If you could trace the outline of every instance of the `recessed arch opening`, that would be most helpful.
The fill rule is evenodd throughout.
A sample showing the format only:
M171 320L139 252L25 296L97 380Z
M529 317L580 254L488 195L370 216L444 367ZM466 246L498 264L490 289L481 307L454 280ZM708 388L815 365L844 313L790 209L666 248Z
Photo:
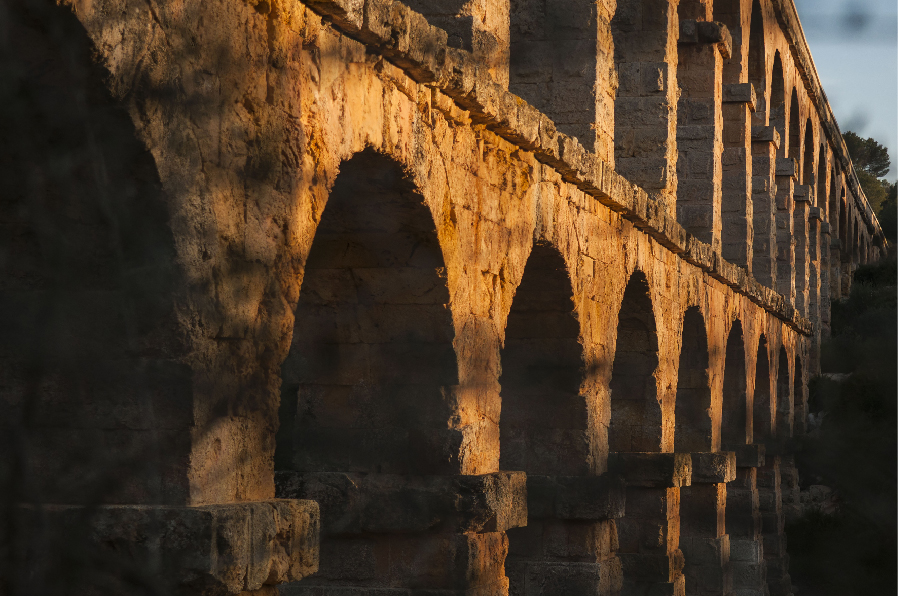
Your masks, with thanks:
M618 318L615 355L610 386L611 400L611 423L609 429L609 449L613 452L661 452L662 413L654 374L658 365L658 338L648 282L643 272L636 271L631 277L626 288Z
M790 404L792 400L792 386L790 383L790 376L788 355L785 347L781 347L779 351L777 373L777 409L776 413L777 419L777 432L780 436L785 423L783 419L783 413L788 411L788 408L784 407Z
M756 360L753 407L753 442L758 443L766 441L773 437L773 404L771 400L771 380L767 338L762 334L759 343Z
M810 118L808 118L805 127L804 143L802 148L803 152L802 184L813 187L815 178L813 169L814 159L814 133L813 124ZM815 191L811 189L812 194Z
M757 104L754 117L762 125L766 124L767 99L766 80L766 58L764 23L764 18L759 0L754 0L751 7L748 61L748 80L754 87L756 92Z
M771 72L771 88L769 104L770 113L769 118L770 125L774 126L780 136L781 141L778 155L784 158L787 144L785 90L785 82L782 61L779 51L777 51L774 56L773 66Z
M683 325L682 344L679 361L675 413L675 452L706 452L712 449L711 389L708 372L709 358L705 322L699 307L691 307L686 312Z
M564 2L549 0L511 0L510 18L509 89L551 118L559 131L578 139L583 146L592 152L596 142L596 116L597 36L599 27L595 3L588 0L571 0Z
M572 288L563 257L551 244L540 242L535 245L528 260L509 313L504 346L501 352L502 372L500 378L502 401L500 424L501 451L499 467L503 470L519 470L538 475L582 475L588 473L589 445L587 436L588 418L585 397L580 394L584 352L580 340L580 327L575 311Z
M280 421L275 459L276 469L306 472L331 471L404 474L441 474L450 472L451 464L445 452L449 397L458 381L456 356L452 345L454 334L442 254L431 214L421 196L396 162L369 149L342 163L306 261L289 354L282 366Z
M721 433L722 445L742 445L747 444L750 436L747 426L746 369L745 349L741 322L736 319L727 338L724 373Z
M801 147L800 114L800 108L798 100L797 90L793 87L789 107L789 120L788 143L783 143L782 147L787 149L787 156L796 160L796 167L801 167Z

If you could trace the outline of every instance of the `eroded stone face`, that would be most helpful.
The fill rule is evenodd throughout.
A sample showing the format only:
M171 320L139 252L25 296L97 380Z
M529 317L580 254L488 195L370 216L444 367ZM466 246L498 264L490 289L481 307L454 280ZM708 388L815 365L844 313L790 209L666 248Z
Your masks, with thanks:
M318 500L323 508L322 572L305 586L484 592L684 590L691 569L708 576L704 587L753 587L765 581L762 542L779 544L754 522L781 515L784 440L803 428L805 371L814 371L827 291L844 292L855 264L875 256L859 193L837 161L844 147L822 131L829 116L790 35L791 3L731 3L715 22L708 2L659 3L625 0L571 7L547 1L491 2L398 3L382 0L145 3L129 0L101 0L60 7L106 73L103 103L128 112L116 124L140 155L155 207L122 232L92 211L82 218L113 240L152 230L166 251L125 264L96 289L147 275L148 263L173 270L145 301L126 302L121 345L85 348L86 362L101 358L138 372L114 387L147 389L153 399L82 397L75 424L37 425L32 466L43 488L29 500L90 503L90 491L66 494L50 465L61 446L107 445L162 454L151 473L137 472L108 502L201 508L273 499L275 468L295 481L290 497ZM220 590L253 590L306 576L313 567L292 571L309 547L240 573ZM763 441L777 454L775 464L742 454ZM783 583L783 551L771 550L768 559ZM701 453L702 475L692 480L689 452ZM49 46L33 28L22 34L37 49ZM101 309L83 321L116 327ZM121 205L139 205L149 192L122 196ZM111 181L125 180L139 168L112 170ZM602 496L596 504L579 504L591 490ZM451 552L453 565L442 567L436 554ZM78 271L106 263L87 258ZM40 391L58 400L67 390Z

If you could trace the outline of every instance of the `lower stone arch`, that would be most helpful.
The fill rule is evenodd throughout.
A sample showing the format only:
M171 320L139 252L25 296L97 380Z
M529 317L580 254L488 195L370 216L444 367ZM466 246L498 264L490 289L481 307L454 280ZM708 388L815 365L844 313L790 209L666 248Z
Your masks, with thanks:
M791 400L791 396L792 388L790 382L788 354L785 347L781 346L779 352L778 360L776 410L777 432L778 435L782 434L786 423L783 419L782 414L783 407L780 405L788 405Z
M748 407L746 397L746 370L744 341L741 321L735 320L727 339L725 359L723 391L721 435L722 444L736 446L748 443L749 432L747 424Z
M604 479L592 476L589 413L586 398L581 392L583 373L583 352L572 287L563 255L549 242L538 241L531 251L509 312L501 358L502 410L500 420L500 469L526 471L528 491L528 527L508 530L509 554L505 564L510 594L615 594L620 588L619 566L611 539L615 534L614 514L594 507L572 511L562 503L574 495L589 495L593 506L621 488L607 486ZM577 537L593 537L594 541L577 541Z
M708 373L709 359L706 328L704 319L698 307L691 307L686 311L683 324L682 343L679 362L675 412L675 451L680 452L690 452L711 451L712 445L711 392Z
M320 222L306 262L290 351L282 366L282 397L275 467L284 470L406 474L445 473L445 458L427 462L428 432L445 428L448 417L447 396L459 381L453 344L454 332L442 256L431 214L397 163L371 150L364 150L343 163Z
M609 450L615 452L661 452L662 413L654 374L658 365L658 338L648 283L644 273L637 271L631 276L625 291L618 317L616 348L610 385L611 419L609 430Z
M753 415L752 426L755 443L765 442L774 437L774 419L772 413L774 408L771 399L771 378L767 338L762 333L757 350L753 404Z
M452 426L459 375L453 341L455 334L443 257L432 215L420 194L397 162L368 148L342 163L306 261L289 354L282 366L280 422L275 456L277 497L312 499L320 504L322 525L320 571L300 582L299 592L349 594L385 591L495 594L504 591L505 528L517 525L514 506L497 513L490 509L485 493L512 502L511 493L523 493L523 475L504 474L460 476L461 433Z

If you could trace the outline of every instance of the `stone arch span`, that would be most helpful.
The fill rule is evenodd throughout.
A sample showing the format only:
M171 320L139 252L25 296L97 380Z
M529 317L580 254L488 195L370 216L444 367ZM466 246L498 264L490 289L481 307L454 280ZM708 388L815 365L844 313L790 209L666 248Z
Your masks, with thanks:
M512 303L505 334L504 348L501 352L502 373L500 377L502 404L500 424L500 470L522 470L530 474L582 475L588 473L589 447L587 434L588 420L586 401L580 392L583 364L583 349L579 339L580 327L575 310L572 288L564 259L555 247L544 241L534 245Z
M616 348L610 385L611 403L611 423L609 429L609 450L613 452L661 452L662 413L655 376L658 365L658 337L649 286L645 274L637 270L631 277L626 287L618 317Z
M773 406L771 394L771 371L767 338L762 334L758 344L755 369L755 377L753 403L753 414L752 429L755 443L766 441L773 437Z
M408 474L439 474L453 458L436 447L447 440L448 400L459 378L453 343L454 333L442 256L432 217L422 198L395 161L368 148L343 163L323 213L305 265L290 351L281 369L281 402L276 464L281 470Z
M712 399L708 369L709 361L707 334L704 318L698 307L691 307L686 311L683 322L682 343L678 368L675 413L675 423L676 427L674 439L675 452L699 452L712 450Z
M785 346L781 346L779 351L778 358L776 386L777 390L776 397L776 412L777 432L778 436L782 431L785 422L782 413L788 409L785 405L790 404L791 400L792 387L790 383L790 373L788 353Z
M747 422L748 405L747 400L746 368L745 349L742 325L739 320L735 320L727 337L724 371L722 410L721 435L722 445L743 445L749 442L750 434Z

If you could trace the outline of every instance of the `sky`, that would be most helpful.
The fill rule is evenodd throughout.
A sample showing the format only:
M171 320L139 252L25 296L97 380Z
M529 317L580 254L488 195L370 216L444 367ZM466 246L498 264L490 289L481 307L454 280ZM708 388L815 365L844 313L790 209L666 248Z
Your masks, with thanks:
M891 180L898 178L898 3L894 0L794 0L823 87L842 132L853 131L863 137L872 137L888 148L892 161L892 168L886 177Z

